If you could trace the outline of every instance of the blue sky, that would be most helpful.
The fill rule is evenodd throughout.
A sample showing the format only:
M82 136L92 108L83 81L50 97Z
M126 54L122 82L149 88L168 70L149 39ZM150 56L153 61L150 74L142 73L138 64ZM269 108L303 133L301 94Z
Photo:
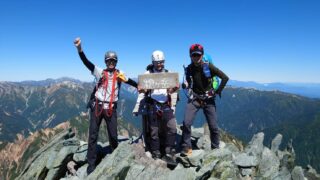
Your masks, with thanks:
M203 45L206 52L212 56L215 65L226 73L231 79L243 81L270 82L313 82L320 83L320 1L316 0L216 0L200 1L138 0L134 1L112 0L108 1L52 0L27 0L23 1L13 0L0 0L0 81L42 80L48 78L70 77L86 81L92 81L93 77L81 62L73 43L74 38L81 37L84 51L89 59L98 66L104 67L104 53L108 50L114 50L118 53L119 59L118 68L124 71L129 76L134 77L144 72L147 64L151 62L151 55L152 51L159 49L164 51L166 58L166 68L173 71L180 72L181 77L183 70L182 65L190 62L188 51L190 44L199 43Z

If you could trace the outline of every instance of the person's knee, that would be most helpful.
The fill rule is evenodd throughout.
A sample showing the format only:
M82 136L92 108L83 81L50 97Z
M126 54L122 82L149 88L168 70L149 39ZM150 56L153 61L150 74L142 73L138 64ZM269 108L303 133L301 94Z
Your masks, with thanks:
M158 132L158 128L156 127L152 127L150 128L151 130L150 135L152 139L156 139L154 138L158 139L159 137Z
M173 135L177 133L177 129L175 128L169 128L168 131L168 135Z
M218 127L214 126L210 126L212 127L209 126L209 128L210 132L216 134L220 133L219 132L219 131Z
M89 139L92 140L96 140L98 137L98 131L92 131L89 135Z

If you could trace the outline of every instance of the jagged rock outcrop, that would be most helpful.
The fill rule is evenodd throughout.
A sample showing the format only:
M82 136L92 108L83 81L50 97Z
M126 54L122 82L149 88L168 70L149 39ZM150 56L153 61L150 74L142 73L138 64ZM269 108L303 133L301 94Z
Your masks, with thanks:
M54 135L54 139L58 139L55 135L62 131L68 129L70 124L68 122L60 124L54 128L50 129L44 129L36 132L31 135L27 138L24 138L21 134L17 134L17 139L12 143L8 143L0 152L0 179L10 179L14 178L17 174L22 169L25 164L24 160L24 156L28 153L33 152L34 149L38 150L38 153L42 153L39 149L42 145L47 143Z
M121 141L118 147L111 153L108 143L98 145L99 161L95 171L89 175L86 174L86 154L87 146L85 142L79 140L74 136L68 136L68 133L58 137L53 141L39 151L17 179L62 179L66 180L93 179L127 179L131 180L144 179L161 179L165 180L176 179L279 179L302 179L306 178L315 179L320 179L320 175L309 165L306 170L299 166L295 166L294 161L295 156L293 148L290 142L287 148L282 151L278 148L281 143L281 139L280 134L275 138L270 149L263 145L264 135L263 133L256 134L244 149L237 140L227 137L223 137L219 149L210 150L206 143L210 143L206 136L206 128L193 129L193 154L189 157L183 157L176 153L176 159L179 164L173 169L168 168L166 162L160 159L154 160L145 152L142 141L134 137L130 138L118 137ZM226 134L222 133L222 137Z

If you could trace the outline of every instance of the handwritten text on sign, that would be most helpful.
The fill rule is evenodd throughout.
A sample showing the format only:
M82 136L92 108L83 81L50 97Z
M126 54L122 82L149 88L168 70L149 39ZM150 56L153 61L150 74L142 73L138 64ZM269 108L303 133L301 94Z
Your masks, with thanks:
M179 83L179 77L178 73L154 73L150 74L138 75L138 82L139 86L143 89L163 89L172 88L176 87Z

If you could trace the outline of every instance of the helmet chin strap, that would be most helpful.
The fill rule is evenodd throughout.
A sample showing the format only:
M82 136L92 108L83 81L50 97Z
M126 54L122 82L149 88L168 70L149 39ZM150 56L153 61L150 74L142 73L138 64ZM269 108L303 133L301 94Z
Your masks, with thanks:
M164 68L164 66L162 66L160 70L155 66L154 65L153 70L156 72L162 72Z
M111 72L115 70L115 65L114 68L111 68L107 67L107 71Z
M113 64L114 67L113 68L109 68L108 62L107 64L106 62L107 69L106 67L107 71L111 72L115 70L116 68L116 64Z

